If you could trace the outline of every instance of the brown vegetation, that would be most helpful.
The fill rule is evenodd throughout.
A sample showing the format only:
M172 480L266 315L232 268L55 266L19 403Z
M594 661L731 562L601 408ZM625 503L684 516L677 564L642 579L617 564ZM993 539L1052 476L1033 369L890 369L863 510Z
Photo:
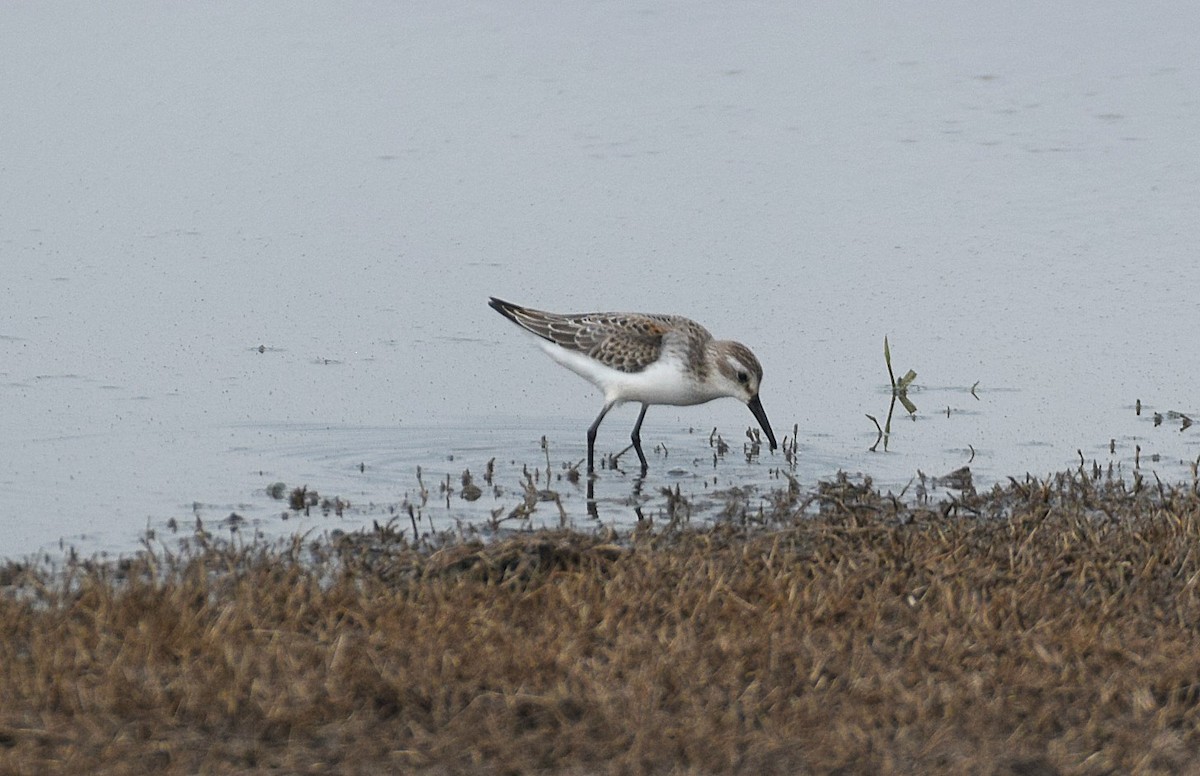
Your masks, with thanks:
M0 604L0 772L25 773L712 773L1200 773L1200 500L1193 485L1150 491L1075 474L1021 483L927 507L906 505L846 482L826 484L801 508L794 489L777 497L779 520L764 528L743 514L705 529L643 526L623 539L563 532L518 534L497 541L416 548L388 531L348 536L331 546L235 547L202 541L181 554L146 553L117 565L78 565L65 573L8 566Z

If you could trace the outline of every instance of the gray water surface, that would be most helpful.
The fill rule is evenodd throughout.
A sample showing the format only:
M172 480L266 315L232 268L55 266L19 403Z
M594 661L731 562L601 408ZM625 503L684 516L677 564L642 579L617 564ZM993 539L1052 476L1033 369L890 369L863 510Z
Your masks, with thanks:
M485 304L489 294L556 311L631 310L684 314L753 348L765 367L762 400L779 436L800 428L795 476L806 488L845 469L899 492L920 472L937 476L969 463L979 485L1090 463L1190 480L1200 436L1171 411L1197 417L1200 217L1200 61L1194 53L1200 6L1078 2L785 5L512 3L3 4L0 15L0 455L0 557L51 549L128 552L144 532L243 515L269 532L365 525L412 502L419 465L426 485L495 460L503 494L422 512L433 526L483 520L518 503L523 469L545 464L544 435L556 468L584 457L584 431L601 405L598 391L551 362ZM737 440L754 419L727 399L695 408L653 407L642 430L652 467L642 494L676 486L699 500L714 487L775 488L783 457L711 462L710 430ZM349 499L361 512L293 522L264 489L276 480ZM888 335L897 373L915 369L915 419L897 409L886 452L870 452L891 395L881 345ZM611 472L597 483L602 522L635 520L632 478ZM608 453L624 447L637 410L627 406L605 420L599 445ZM560 486L571 522L587 524L583 500L568 481Z

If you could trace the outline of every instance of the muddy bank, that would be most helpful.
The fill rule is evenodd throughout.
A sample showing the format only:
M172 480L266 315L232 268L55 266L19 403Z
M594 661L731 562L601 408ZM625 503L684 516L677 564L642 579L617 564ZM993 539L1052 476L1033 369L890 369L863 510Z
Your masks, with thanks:
M1200 500L1194 482L1170 486L1074 473L907 503L843 479L806 494L782 487L771 511L733 512L706 526L659 520L628 532L516 532L485 541L442 538L413 545L410 534L385 527L328 541L246 546L198 536L183 550L146 552L114 564L77 563L64 571L10 564L0 574L0 771L23 773L243 772L614 773L1169 773L1200 772Z

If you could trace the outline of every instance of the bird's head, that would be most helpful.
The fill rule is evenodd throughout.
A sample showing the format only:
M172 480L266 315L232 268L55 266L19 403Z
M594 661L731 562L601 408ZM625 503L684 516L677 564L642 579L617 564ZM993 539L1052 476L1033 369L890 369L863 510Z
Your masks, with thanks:
M776 441L764 410L759 399L759 390L763 375L761 364L749 349L740 343L727 341L718 343L716 363L722 392L726 395L737 398L746 403L767 436L772 452L777 446Z

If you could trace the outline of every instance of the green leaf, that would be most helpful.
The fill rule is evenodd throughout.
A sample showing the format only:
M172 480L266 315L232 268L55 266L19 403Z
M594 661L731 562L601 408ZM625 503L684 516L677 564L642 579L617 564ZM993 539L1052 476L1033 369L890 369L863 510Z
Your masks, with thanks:
M889 375L889 377L894 392L896 388L896 382L892 368L890 350L887 337L885 334L884 347L884 351L885 361Z

